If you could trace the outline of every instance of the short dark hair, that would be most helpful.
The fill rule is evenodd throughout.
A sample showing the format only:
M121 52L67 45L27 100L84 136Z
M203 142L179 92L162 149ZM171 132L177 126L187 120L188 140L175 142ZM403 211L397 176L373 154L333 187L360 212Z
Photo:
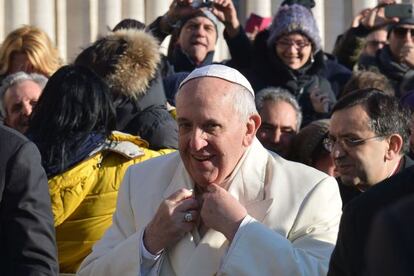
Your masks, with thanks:
M121 20L112 30L113 32L117 31L121 29L131 29L144 30L146 26L145 24L137 20L129 18L128 18Z
M403 140L402 154L408 152L409 147L410 123L410 114L408 110L401 105L396 97L385 94L384 92L376 89L368 88L370 89L362 89L354 91L340 99L333 107L332 114L337 111L353 107L360 104L365 110L370 119L369 124L370 129L378 136L388 136L394 134L399 134Z
M54 74L51 77L45 87L33 112L28 133L29 137L37 144L42 155L43 162L45 166L54 165L63 168L67 162L69 154L74 152L81 143L92 133L99 134L106 136L115 128L115 109L112 104L111 95L108 87L104 81L92 71L86 67L69 65L61 68Z

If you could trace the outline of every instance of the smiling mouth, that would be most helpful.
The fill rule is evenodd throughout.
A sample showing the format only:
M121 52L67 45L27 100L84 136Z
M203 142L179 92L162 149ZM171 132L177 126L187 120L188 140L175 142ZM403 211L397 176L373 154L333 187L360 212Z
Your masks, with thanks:
M211 158L211 156L193 156L195 155L191 156L197 161L201 162L210 160Z
M193 46L200 46L207 47L207 45L205 43L196 41L191 43Z
M287 57L287 59L291 61L296 61L301 59L298 57Z

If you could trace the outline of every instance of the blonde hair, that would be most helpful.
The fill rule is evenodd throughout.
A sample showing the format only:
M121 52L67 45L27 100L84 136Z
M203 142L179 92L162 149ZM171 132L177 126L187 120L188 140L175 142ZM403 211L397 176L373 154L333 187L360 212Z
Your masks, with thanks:
M26 54L29 61L36 71L37 72L49 77L61 66L62 62L57 49L56 49L48 35L40 29L34 26L24 25L8 34L0 48L0 75L7 74L10 68L11 58L14 53L22 53Z

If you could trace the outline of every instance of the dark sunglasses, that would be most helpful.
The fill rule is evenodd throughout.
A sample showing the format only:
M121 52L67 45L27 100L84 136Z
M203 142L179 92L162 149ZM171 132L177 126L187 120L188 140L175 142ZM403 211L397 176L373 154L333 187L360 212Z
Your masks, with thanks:
M397 27L393 29L393 33L397 36L400 37L405 37L407 34L407 32L410 32L411 37L414 37L414 29L410 29L401 27Z

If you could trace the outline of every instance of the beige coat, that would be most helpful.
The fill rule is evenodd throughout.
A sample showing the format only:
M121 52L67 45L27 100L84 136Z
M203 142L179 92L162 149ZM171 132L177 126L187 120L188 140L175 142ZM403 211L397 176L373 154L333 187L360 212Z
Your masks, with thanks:
M229 190L247 209L252 221L239 230L230 246L222 234L210 229L197 244L190 232L173 247L166 250L151 271L151 275L322 275L326 275L330 256L336 240L342 205L337 184L334 178L306 166L288 161L270 153L256 139L233 173L232 180ZM95 246L92 253L85 259L79 271L79 275L140 275L140 261L142 257L140 250L140 241L145 227L152 218L162 200L181 188L193 188L193 182L185 169L178 153L174 153L167 156L153 159L130 168L127 172L119 193L117 209L113 219L113 225Z

